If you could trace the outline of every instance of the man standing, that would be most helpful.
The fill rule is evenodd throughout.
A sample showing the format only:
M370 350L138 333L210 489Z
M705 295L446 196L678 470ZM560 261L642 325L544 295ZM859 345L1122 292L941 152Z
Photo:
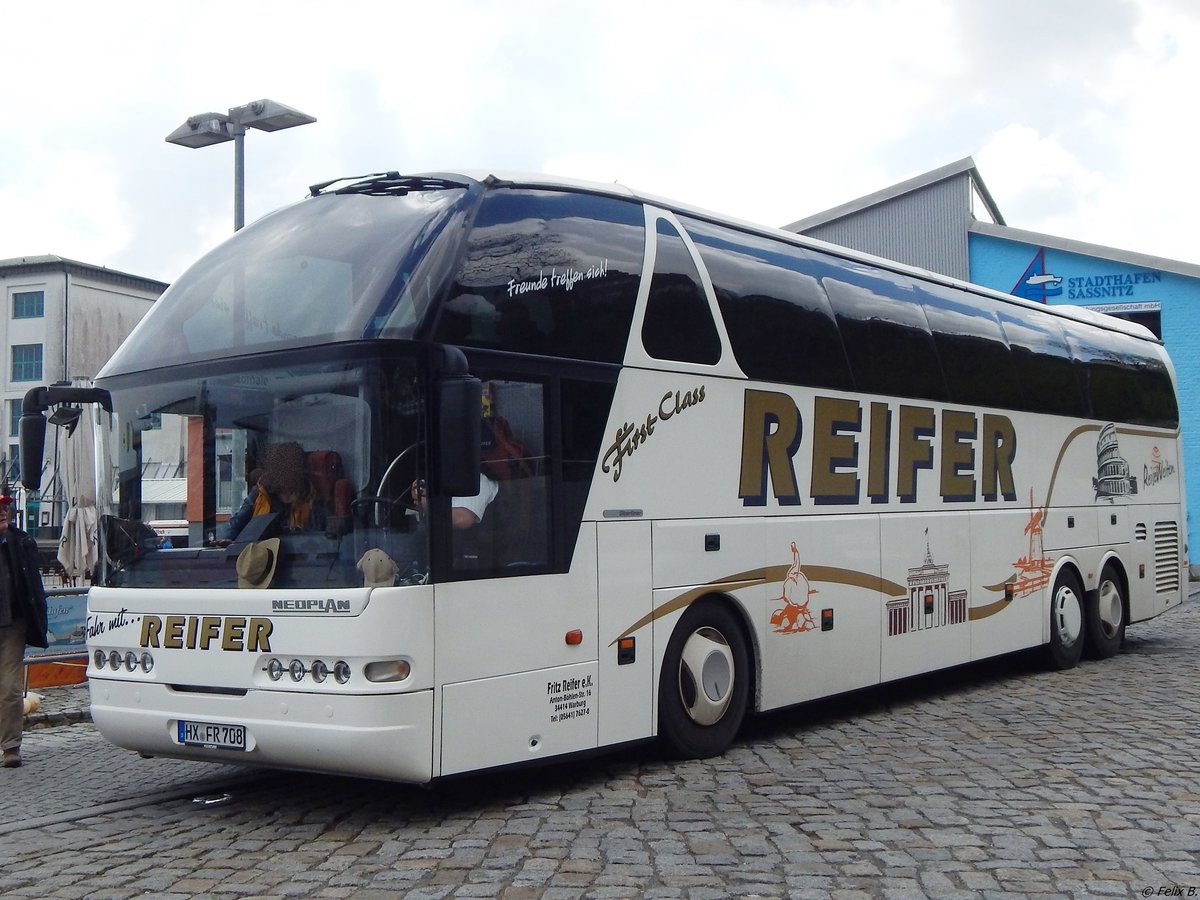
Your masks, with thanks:
M24 682L23 659L25 645L47 648L47 609L45 593L38 563L39 556L36 542L27 534L11 525L13 497L0 494L0 748L2 755L0 766L14 769L22 764L20 749L24 720Z

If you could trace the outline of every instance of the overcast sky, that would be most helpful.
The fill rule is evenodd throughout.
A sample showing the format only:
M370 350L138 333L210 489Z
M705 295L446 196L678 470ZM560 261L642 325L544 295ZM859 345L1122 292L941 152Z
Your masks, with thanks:
M6 6L0 88L0 259L50 253L169 282L232 231L233 144L190 150L163 141L187 116L269 97L314 115L317 123L275 133L250 132L246 140L246 221L304 197L310 183L379 171L518 170L611 181L769 225L786 224L970 155L1010 226L1198 263L1190 217L1200 193L1194 174L1200 134L1200 4L1187 0L743 0L736 2L399 0L388 2L46 2Z

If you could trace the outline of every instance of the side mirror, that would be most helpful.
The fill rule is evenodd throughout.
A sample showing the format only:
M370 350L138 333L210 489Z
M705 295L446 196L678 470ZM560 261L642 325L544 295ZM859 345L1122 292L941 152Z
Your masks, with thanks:
M27 491L38 491L41 486L42 464L45 449L46 419L42 413L31 414L27 413L20 416L19 429L19 442L21 466L21 482Z
M35 491L40 489L47 420L44 413L52 406L61 406L50 418L54 424L67 427L70 435L78 421L83 410L64 406L71 403L97 403L108 412L112 412L111 398L107 390L96 388L73 387L65 383L57 383L51 386L31 388L25 395L22 402L22 413L19 424L19 442L21 458L21 482L27 490Z
M474 496L479 493L481 459L482 384L477 378L462 374L442 375L434 384L432 416L436 447L431 464L431 490L436 494L456 496Z

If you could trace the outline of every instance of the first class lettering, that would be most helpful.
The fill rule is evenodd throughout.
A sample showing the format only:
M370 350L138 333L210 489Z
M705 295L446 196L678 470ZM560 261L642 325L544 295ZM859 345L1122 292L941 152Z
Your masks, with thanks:
M146 648L209 650L218 649L227 651L270 652L270 640L273 624L270 619L261 617L170 615L164 617L145 615L141 623L140 646Z
M919 479L935 477L942 502L1014 501L1017 497L1012 467L1017 453L1017 434L1011 421L1004 415L881 402L862 403L850 398L815 397L810 435L806 435L801 414L790 394L747 389L745 396L739 494L745 506L763 506L767 502L768 476L775 501L784 506L802 504L801 487L796 476L795 459L806 439L810 443L811 463L810 500L817 505L855 505L868 497L872 503L885 503L894 497L904 504L916 502ZM939 451L939 471L934 473L935 446Z

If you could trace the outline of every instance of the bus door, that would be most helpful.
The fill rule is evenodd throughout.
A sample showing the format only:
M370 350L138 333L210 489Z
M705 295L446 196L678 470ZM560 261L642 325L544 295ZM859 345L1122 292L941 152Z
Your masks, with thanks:
M653 610L651 522L643 521L600 522L597 527L599 595L599 739L602 746L648 737L654 732L655 658L652 628L634 628L635 624L646 621Z
M442 775L539 759L596 747L598 730L597 660L601 638L597 623L596 526L581 526L567 572L555 559L555 542L563 543L562 528L553 529L556 513L555 473L562 470L546 426L550 384L542 379L492 378L484 384L484 438L481 492L492 500L473 507L482 514L474 524L455 523L454 510L467 508L466 498L442 498L441 514L447 517L436 540L443 552L434 590L437 669L442 723L440 753Z

